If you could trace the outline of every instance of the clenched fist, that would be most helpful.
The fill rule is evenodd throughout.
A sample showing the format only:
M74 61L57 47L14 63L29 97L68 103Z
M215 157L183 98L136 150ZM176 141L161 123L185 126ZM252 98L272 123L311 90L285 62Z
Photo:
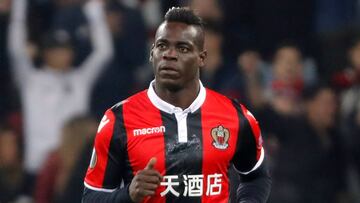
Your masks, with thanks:
M138 171L134 178L133 178L129 187L129 192L131 199L135 202L139 202L143 200L146 196L150 196L155 194L155 191L160 184L162 177L160 173L156 170L154 168L156 162L156 158L152 157L149 161L146 166L143 170Z

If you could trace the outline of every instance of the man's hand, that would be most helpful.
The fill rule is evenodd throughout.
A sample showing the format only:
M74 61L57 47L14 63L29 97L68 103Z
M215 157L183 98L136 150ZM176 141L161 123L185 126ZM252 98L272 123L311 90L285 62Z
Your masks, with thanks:
M162 178L161 174L156 170L154 168L156 162L156 158L152 157L149 161L144 169L137 172L137 173L133 179L129 187L129 193L131 198L134 202L138 202L142 201L144 197L154 195L155 193L156 188L160 185Z

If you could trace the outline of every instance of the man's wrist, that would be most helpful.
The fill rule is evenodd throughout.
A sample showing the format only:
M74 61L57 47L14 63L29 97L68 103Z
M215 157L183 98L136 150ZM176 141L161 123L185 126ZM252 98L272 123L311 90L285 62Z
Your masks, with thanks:
M131 198L130 193L129 187L130 189L130 183L125 186L126 188L126 192L128 200L130 203L135 203L135 201Z

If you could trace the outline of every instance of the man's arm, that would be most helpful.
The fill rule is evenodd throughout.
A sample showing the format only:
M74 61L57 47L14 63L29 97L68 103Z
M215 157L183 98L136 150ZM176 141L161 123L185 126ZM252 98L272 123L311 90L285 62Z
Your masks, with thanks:
M271 188L271 180L267 167L265 163L263 163L259 168L252 172L246 175L240 173L240 183L237 190L237 202L242 203L259 203L266 202L269 196Z
M155 195L155 191L160 184L162 177L160 173L154 169L155 164L157 159L153 158L149 160L147 166L143 170L139 171L132 180L130 184L125 187L121 189L111 190L106 191L96 190L91 190L91 186L87 185L87 188L85 188L83 196L83 202L95 203L100 202L109 202L123 203L140 202L147 196Z
M239 132L235 154L232 161L236 172L240 175L240 183L237 190L237 202L242 203L265 203L269 196L271 188L271 179L264 160L265 156L265 152L262 146L262 140L260 128L254 116L243 106L233 102L234 105L238 112L239 124Z
M81 65L78 71L79 77L81 77L82 82L87 84L87 86L92 86L96 79L100 73L105 67L107 63L112 59L113 53L112 37L110 33L106 19L104 8L105 3L101 0L90 0L83 6L84 13L88 21L91 41L93 50Z
M132 178L131 183L125 183L125 187L120 188L121 182L124 178L125 174L132 174L131 169L124 164L128 163L125 156L126 150L126 142L124 138L126 137L126 131L123 124L122 105L117 105L106 112L99 126L90 163L84 182L85 188L82 201L85 203L92 202L114 202L118 203L139 202L143 200L147 196L154 195L156 190L160 184L162 177L160 173L155 170L156 159L152 158L143 170L137 171L135 176Z
M128 186L121 189L117 189L111 192L97 191L85 187L82 202L85 203L97 203L101 202L106 203L131 203L132 201L129 194L128 190Z
M13 0L12 4L8 34L8 49L11 66L13 66L13 74L16 81L19 85L23 84L25 80L32 70L34 70L32 66L33 66L32 62L26 50L27 50L26 44L27 38L26 20L27 8L28 0Z
M120 188L121 182L125 173L124 169L125 162L123 154L124 149L124 145L121 133L117 128L123 122L121 116L116 115L120 112L112 109L108 109L105 114L99 125L96 137L95 136L94 146L91 158L91 161L86 174L84 182L85 188L83 195L83 202L129 202L127 187Z

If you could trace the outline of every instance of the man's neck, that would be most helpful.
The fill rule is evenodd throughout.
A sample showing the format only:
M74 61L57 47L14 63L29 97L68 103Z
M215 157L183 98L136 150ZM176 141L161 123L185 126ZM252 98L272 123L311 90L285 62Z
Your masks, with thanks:
M160 98L168 103L180 108L184 110L185 109L189 107L194 101L197 97L199 93L200 89L200 85L198 80L195 82L190 84L186 87L183 88L176 91L174 91L162 86L159 84L155 82L154 85L154 89L156 93Z

